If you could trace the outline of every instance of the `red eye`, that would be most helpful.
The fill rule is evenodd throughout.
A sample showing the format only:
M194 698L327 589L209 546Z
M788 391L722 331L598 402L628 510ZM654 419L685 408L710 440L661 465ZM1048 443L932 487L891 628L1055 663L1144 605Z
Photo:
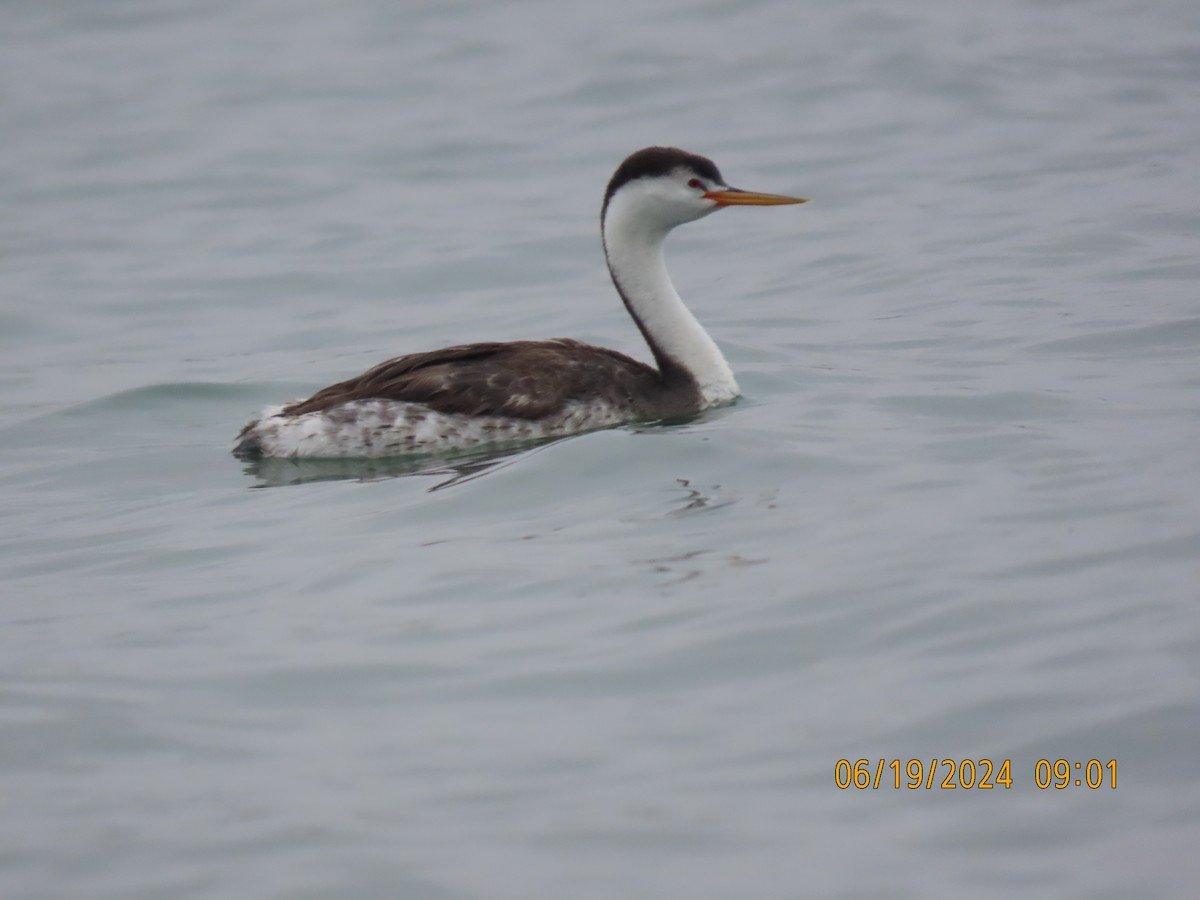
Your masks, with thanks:
M693 178L688 181L688 186L694 189L704 189L704 184L697 178Z

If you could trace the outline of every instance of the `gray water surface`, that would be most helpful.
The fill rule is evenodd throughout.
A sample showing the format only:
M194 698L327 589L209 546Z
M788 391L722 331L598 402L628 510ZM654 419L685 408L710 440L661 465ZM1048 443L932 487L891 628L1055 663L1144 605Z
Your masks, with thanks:
M1200 92L1200 7L1188 2L728 2L174 3L9 3L0 52L0 897L39 898L1189 897L1200 882L1200 789L1192 772L1200 739ZM727 211L680 230L667 247L676 284L734 364L746 399L690 424L606 430L504 457L490 468L343 464L243 466L227 454L237 430L261 405L300 396L393 355L461 341L568 335L648 356L606 279L597 230L603 184L626 153L659 142L712 156L733 185L812 197L807 207ZM1010 789L837 788L839 761L1012 760ZM1116 761L1118 787L1037 788L1039 760Z

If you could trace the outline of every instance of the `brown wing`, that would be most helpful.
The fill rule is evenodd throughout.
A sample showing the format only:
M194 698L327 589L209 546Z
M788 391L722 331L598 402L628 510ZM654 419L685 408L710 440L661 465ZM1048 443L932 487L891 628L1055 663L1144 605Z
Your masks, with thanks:
M568 339L558 340L475 343L408 355L383 362L359 376L325 388L307 399L284 408L281 415L294 415L323 410L354 400L383 399L420 403L440 412L470 415L492 415L536 419L553 413L573 399L606 399L620 404L644 395L660 379L657 370L617 352Z

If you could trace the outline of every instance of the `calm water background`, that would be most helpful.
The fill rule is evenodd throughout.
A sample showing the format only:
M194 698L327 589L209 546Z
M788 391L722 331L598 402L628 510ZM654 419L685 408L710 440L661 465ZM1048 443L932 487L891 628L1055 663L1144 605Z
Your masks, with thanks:
M1200 6L1192 2L662 2L82 2L5 4L0 58L0 897L11 898L420 898L1192 896L1200 877L1200 366ZM734 185L813 197L807 208L728 211L682 230L668 248L677 283L738 370L746 401L686 427L609 430L520 454L487 471L390 477L387 467L246 468L227 455L234 433L260 405L304 394L388 356L462 340L572 335L646 355L606 280L596 227L602 186L624 154L655 142L712 155ZM1011 790L837 790L837 759L1012 759ZM1118 789L1037 790L1037 759L1118 760Z

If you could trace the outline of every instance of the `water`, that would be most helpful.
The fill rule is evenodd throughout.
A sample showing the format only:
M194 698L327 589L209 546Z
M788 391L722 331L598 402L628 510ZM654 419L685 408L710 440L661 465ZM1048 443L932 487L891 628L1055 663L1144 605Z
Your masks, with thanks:
M1200 735L1200 427L1198 199L1200 12L1188 2L826 4L789 2L319 4L256 0L231 5L143 2L8 4L0 49L0 497L0 685L0 895L10 898L306 898L1190 896L1199 877L1200 791L1191 772ZM681 291L732 359L747 399L690 425L600 432L510 456L494 467L405 474L385 466L243 467L227 450L252 411L355 373L387 356L461 340L572 335L645 356L604 275L596 226L602 186L625 153L657 142L711 155L735 185L812 197L806 208L725 211L672 237L669 261ZM836 788L837 760L1011 759L1012 788L893 790ZM1118 761L1118 788L1037 789L1037 760Z

